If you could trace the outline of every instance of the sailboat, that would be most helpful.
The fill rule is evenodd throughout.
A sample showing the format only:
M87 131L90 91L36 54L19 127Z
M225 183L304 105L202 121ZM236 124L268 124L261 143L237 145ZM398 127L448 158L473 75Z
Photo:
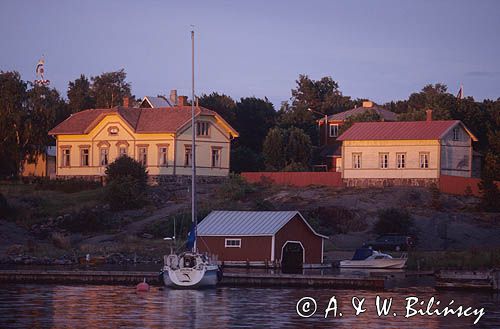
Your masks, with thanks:
M215 287L221 278L221 272L218 266L214 264L204 255L197 252L196 243L197 226L196 209L196 157L195 104L194 81L194 30L191 31L192 47L192 118L191 122L192 132L192 186L191 190L192 194L191 198L192 210L192 227L189 233L187 244L189 250L179 254L175 254L172 247L170 255L164 257L164 267L160 273L160 277L166 286L173 288L191 288L191 289Z

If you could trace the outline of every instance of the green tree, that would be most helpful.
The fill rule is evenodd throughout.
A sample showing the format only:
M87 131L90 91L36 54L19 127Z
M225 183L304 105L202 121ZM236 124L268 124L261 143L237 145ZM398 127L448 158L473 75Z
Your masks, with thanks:
M92 91L92 96L95 100L97 108L110 108L121 105L124 97L131 97L131 87L130 83L126 82L126 74L123 68L121 70L113 72L107 72L95 77L91 77L92 83L91 89Z
M496 212L500 211L500 206L499 202L500 198L500 191L498 187L495 182L499 175L500 165L500 157L496 155L489 151L485 158L485 163L484 167L482 171L481 180L479 184L479 188L481 192L481 208L486 211Z
M230 97L224 94L220 94L215 92L208 95L204 94L200 96L199 101L199 105L203 107L207 108L216 112L224 118L229 124L234 125L236 118L236 104L234 100Z
M311 155L312 144L309 136L301 129L294 127L290 127L287 132L287 139L286 148L287 162L288 164L293 163L301 164L305 167L308 166Z
M92 96L91 86L90 82L85 75L81 74L79 78L73 81L70 81L68 85L67 98L68 96L68 104L72 114L86 109L90 109L95 107L95 100Z
M266 169L272 171L279 170L284 167L286 163L285 140L285 135L286 133L283 128L275 127L270 129L264 141L263 148L263 154L265 161Z

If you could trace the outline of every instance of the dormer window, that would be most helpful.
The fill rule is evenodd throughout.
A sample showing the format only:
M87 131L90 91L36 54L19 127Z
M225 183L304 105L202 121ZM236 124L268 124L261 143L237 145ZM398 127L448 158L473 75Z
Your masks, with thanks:
M196 123L196 132L197 136L209 137L209 122L203 121L201 121Z

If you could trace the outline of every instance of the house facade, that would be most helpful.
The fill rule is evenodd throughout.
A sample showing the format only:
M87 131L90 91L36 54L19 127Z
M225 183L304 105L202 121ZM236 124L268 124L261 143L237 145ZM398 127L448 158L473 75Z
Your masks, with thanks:
M319 128L320 145L322 149L320 154L328 168L329 171L341 171L341 142L338 140L340 129L344 123L349 117L363 114L370 111L378 114L381 121L396 121L397 117L396 113L387 110L378 106L370 101L363 101L362 106L358 107L342 112L331 115L327 117L327 123L325 126L325 118L318 120Z
M21 165L21 177L54 177L56 169L56 146L47 146L45 152L37 155L34 159L25 158Z
M478 140L461 121L432 121L430 112L426 121L408 122L366 122L356 123L337 139L342 142L342 177L347 186L378 185L427 185L438 180L441 175L471 177L472 171L472 142Z
M49 132L56 140L56 177L100 177L105 174L106 166L122 155L127 155L144 164L150 176L177 175L191 175L192 147L191 106L180 104L174 107L164 108L141 108L119 107L108 109L94 109L82 111L72 115ZM230 140L239 135L226 121L215 112L201 107L196 107L196 154L197 174L203 176L226 176L229 172Z
M266 264L279 264L285 267L293 264L299 267L305 267L323 263L323 249L324 241L327 237L316 233L301 214L297 211L213 211L199 223L197 231L197 247L200 252L205 252L217 255L219 261L228 264L239 265L262 266Z

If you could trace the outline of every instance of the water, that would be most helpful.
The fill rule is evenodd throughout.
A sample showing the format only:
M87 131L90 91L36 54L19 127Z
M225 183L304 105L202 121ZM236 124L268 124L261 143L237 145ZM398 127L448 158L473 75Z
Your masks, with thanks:
M59 285L10 285L2 284L0 288L0 328L184 328L337 328L470 328L476 316L458 318L451 315L447 317L425 316L404 317L406 301L405 297L412 296L427 300L433 296L440 300L442 305L448 305L449 301L455 299L455 305L471 306L475 308L485 307L485 314L479 321L475 328L500 328L500 294L469 292L378 292L357 290L241 288L222 287L211 290L164 290L157 287L146 293L136 293L133 286L101 286L89 285L81 286ZM313 297L317 302L317 313L309 318L300 318L296 312L296 302L304 296ZM393 305L390 316L377 317L375 310L375 299L377 295L387 298L393 297ZM325 320L324 311L332 295L336 297L342 317L333 318L333 311ZM350 301L353 296L366 299L364 307L368 310L356 317ZM398 314L395 318L393 312Z

